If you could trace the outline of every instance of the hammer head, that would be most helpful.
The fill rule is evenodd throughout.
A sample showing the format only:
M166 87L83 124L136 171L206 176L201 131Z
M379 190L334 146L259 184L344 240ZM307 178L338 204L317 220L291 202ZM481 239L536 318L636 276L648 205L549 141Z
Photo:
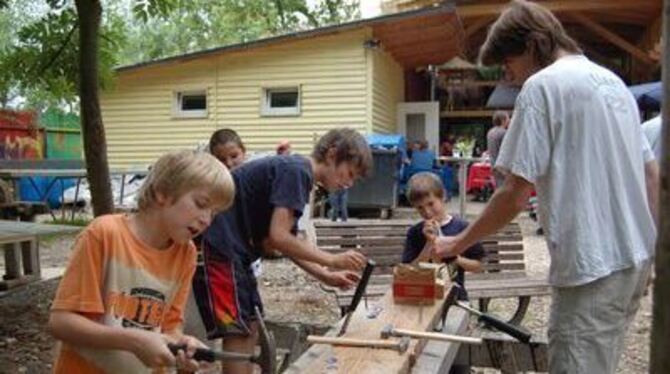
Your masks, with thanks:
M394 328L392 324L388 324L384 326L380 334L382 339L387 339L393 336L394 336Z
M408 337L402 337L399 342L398 346L398 350L401 354L406 352L409 346L410 340L410 338Z

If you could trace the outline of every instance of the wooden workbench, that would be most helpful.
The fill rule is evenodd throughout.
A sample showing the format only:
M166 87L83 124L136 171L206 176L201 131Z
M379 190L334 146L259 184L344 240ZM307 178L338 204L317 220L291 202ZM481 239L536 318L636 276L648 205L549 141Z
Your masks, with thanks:
M41 275L41 268L39 256L39 237L44 235L74 233L82 229L81 227L6 220L0 220L0 249L4 251L5 273L0 284L0 290L5 290L22 284L40 279Z
M413 339L405 353L401 354L397 351L380 349L343 347L335 347L328 345L314 345L309 349L287 369L286 373L385 373L425 373L448 372L461 344L442 342L418 340ZM441 300L430 306L398 305L393 303L390 289L377 303L370 303L367 310L362 302L352 316L347 332L342 336L363 339L380 339L380 332L385 325L392 324L397 328L427 331L431 331L440 318ZM443 331L454 334L464 334L467 327L467 317L464 311L451 307ZM375 306L381 306L381 310L376 318L368 318L370 310L374 310ZM341 320L327 335L336 335L342 322Z

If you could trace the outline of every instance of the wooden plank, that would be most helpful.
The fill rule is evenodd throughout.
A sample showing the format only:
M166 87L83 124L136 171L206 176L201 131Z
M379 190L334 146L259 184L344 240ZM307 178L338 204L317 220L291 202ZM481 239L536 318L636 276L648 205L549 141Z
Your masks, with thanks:
M371 219L352 219L345 222L333 222L329 220L321 219L317 219L319 220L314 220L314 224L317 230L322 227L366 227L379 226L383 227L402 226L410 226L416 223L416 220L403 219L393 220Z
M411 226L404 226L400 227L395 227L381 228L377 227L369 228L360 227L356 228L346 228L342 229L338 228L317 228L317 234L319 237L348 236L352 235L359 236L400 236L405 237L407 230Z
M516 262L504 262L502 263L483 263L482 267L483 267L484 271L501 270L525 270L525 263L521 262L522 263Z
M420 355L420 351L415 351L420 344L417 340L412 340L409 347L408 351L402 354L391 350L343 347L334 347L326 345L317 345L312 347L287 369L286 373L321 373L325 372L342 373L405 373L409 371L412 362ZM379 339L382 328L389 323L398 328L425 331L431 331L440 316L441 306L440 299L433 305L419 306L394 304L390 289L377 304L383 309L375 319L369 318L362 302L352 316L347 332L343 336L352 338L367 339ZM339 324L327 334L334 335L339 329Z
M417 359L415 364L412 368L411 373L418 374L447 373L455 360L462 345L457 343L436 341L428 341L421 354ZM448 317L442 330L443 333L458 335L466 335L469 317L466 312L460 309L452 308L449 313Z
M365 246L388 245L399 244L402 246L404 244L405 238L401 237L356 237L326 238L317 237L317 246L340 245L354 245Z
M8 280L17 279L22 276L21 266L21 262L20 243L15 242L11 243L3 244L5 268L5 273L2 279Z
M543 338L534 337L529 344L522 343L504 334L489 332L485 331L481 336L484 340L484 344L480 345L475 345L469 344L461 346L455 361L458 365L467 365L472 366L498 369L505 373L512 373L532 371L535 372L548 372L547 343Z

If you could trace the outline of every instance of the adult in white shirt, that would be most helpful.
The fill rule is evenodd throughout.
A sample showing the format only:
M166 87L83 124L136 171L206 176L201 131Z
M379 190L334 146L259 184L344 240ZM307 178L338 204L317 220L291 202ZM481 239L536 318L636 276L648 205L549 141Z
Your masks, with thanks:
M615 74L588 60L552 13L537 3L515 0L501 15L491 28L479 57L485 65L502 64L507 79L523 86L515 104L513 118L502 144L496 167L507 174L502 188L496 191L482 214L458 236L438 238L435 253L441 257L457 255L474 243L504 226L523 210L533 185L538 194L541 225L544 229L551 259L549 281L552 286L552 304L548 331L549 341L549 367L551 373L615 373L626 331L636 312L650 272L656 235L652 214L658 183L658 167L642 134L636 103L626 86Z

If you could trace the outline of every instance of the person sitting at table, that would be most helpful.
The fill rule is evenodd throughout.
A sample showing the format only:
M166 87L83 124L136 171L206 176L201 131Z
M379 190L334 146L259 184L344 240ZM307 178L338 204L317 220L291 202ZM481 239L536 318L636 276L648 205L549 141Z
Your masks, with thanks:
M434 152L428 149L428 142L424 140L416 141L418 148L413 151L412 157L409 168L411 175L423 171L432 171L436 160Z

